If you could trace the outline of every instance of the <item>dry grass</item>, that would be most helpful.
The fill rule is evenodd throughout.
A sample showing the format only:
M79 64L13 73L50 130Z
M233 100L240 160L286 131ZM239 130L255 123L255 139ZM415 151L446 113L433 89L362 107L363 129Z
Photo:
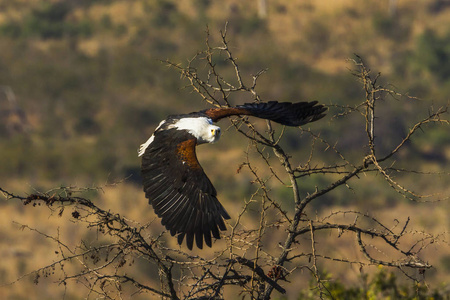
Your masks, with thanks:
M47 278L39 278L39 285L34 283L35 275L22 276L47 265L59 259L58 249L55 243L38 232L55 237L60 237L62 242L71 247L78 245L81 240L94 244L98 243L95 231L84 227L81 223L73 222L71 215L72 207L67 207L61 217L44 206L24 206L19 203L3 203L0 213L0 234L2 241L0 248L2 259L0 270L2 284L16 282L4 285L0 288L0 296L4 299L18 298L36 299L49 298L60 299L65 295L70 297L83 298L89 289L73 281L66 286L58 286L54 284L58 277L58 269ZM400 246L405 247L415 242L420 236L422 231L431 234L439 235L442 240L449 241L448 231L449 225L447 215L450 208L447 202L433 205L401 202L386 208L381 208L369 211L369 214L383 221L391 228L400 228L410 216L410 227L416 230L402 240ZM109 209L141 224L151 223L146 232L149 236L158 236L164 229L143 196L140 187L131 184L122 183L107 187L93 200L102 207ZM343 260L364 260L362 254L356 250L354 234L340 233L335 230L316 234L316 242L319 246L317 255L341 258ZM442 266L440 261L450 253L449 244L437 241L422 252L421 257L436 267L425 274L427 283L434 288L437 283L450 281L448 266ZM345 263L324 260L320 265L321 269L331 273L333 278L338 278L351 285L360 284L360 275L364 273L371 274L377 271L377 267L354 264L350 266ZM346 214L338 214L328 221L346 224L353 223L355 216L350 212L359 209L356 207L329 206L318 212L317 219L327 216L331 212L350 211ZM289 281L298 283L286 285L289 295L294 296L307 286L310 276L309 272L297 270ZM129 269L130 274L142 276L144 282L157 282L158 278L145 271L145 262L135 263ZM233 224L244 203L221 199L232 217L228 224ZM268 232L264 244L266 251L276 251L277 244L270 245L271 236L277 240L285 233L272 229L273 233ZM395 259L389 256L391 251L375 241L366 240L369 245L387 259ZM205 258L212 257L217 249L221 249L223 242L216 242L211 249L191 252ZM248 214L240 223L248 230L257 228L258 221ZM176 240L165 232L165 242L167 246L176 249L180 247L176 244ZM224 290L225 298L237 296L235 288L229 287ZM307 239L296 246L308 251L309 243ZM287 264L288 269L296 266ZM138 295L134 299L141 299ZM224 192L219 190L219 195Z

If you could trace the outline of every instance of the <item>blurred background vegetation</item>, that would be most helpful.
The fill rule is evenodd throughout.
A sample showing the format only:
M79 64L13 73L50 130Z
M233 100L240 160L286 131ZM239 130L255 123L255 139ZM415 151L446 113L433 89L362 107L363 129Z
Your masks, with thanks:
M208 0L136 0L132 1L78 0L0 0L0 181L2 187L14 191L43 190L62 185L93 186L125 179L121 188L93 195L110 207L144 222L147 215L151 214L140 188L138 146L146 140L160 121L170 114L204 109L205 105L195 93L183 88L187 83L161 60L184 63L204 47L206 27L210 29L212 42L226 22L231 48L249 82L252 74L267 68L267 73L260 78L257 88L264 100L317 100L324 104L354 105L362 101L363 92L349 70L352 66L348 61L356 52L376 72L381 71L384 83L417 98L396 102L383 109L377 131L377 137L387 136L385 145L398 143L408 130L408 125L427 116L430 106L438 107L447 104L450 91L450 2L443 0L367 0L295 0L212 1ZM200 158L209 176L217 185L222 203L238 204L252 189L244 176L237 178L235 172L243 158L243 139L230 131L221 143L204 150ZM14 264L0 263L0 279L4 284L40 265L27 245L19 244L16 225L11 225L12 213L24 222L48 223L46 215L22 216L24 208L7 206L2 202L3 225L0 252ZM413 168L447 172L450 153L450 135L447 128L437 128L430 134L417 135L403 154L406 162L421 161ZM335 194L336 198L322 203L316 209L353 206L380 211L398 209L402 211L425 212L425 208L404 199L392 204L389 190L377 190L369 184L361 197ZM351 117L348 122L330 125L329 121L317 122L312 127L350 154L360 152L364 131L352 131ZM419 223L437 231L449 231L450 223L445 216L450 213L449 204L427 206L431 220L419 217ZM441 266L432 279L439 283L450 280L450 257L448 250L439 252L432 264ZM302 149L301 139L296 131L288 130L284 142L293 155L308 155L308 149ZM245 94L232 96L235 104L253 100ZM305 185L305 191L316 184L313 179ZM216 152L222 152L221 161L217 160ZM323 152L322 161L331 159ZM20 298L20 291L10 292ZM230 168L234 170L227 173L219 172ZM84 234L77 231L73 239Z

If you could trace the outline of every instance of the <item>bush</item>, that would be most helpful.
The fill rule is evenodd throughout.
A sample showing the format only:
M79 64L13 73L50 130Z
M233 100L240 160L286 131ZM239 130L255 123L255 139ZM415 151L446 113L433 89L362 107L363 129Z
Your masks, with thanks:
M398 299L411 300L426 299L441 300L450 298L450 291L445 289L437 290L439 289L431 290L423 283L416 282L412 284L404 283L400 282L394 272L387 270L384 266L379 266L377 271L372 277L369 282L367 273L360 277L362 284L356 287L349 286L338 279L332 279L331 275L327 273L322 274L321 277L324 282L322 289L318 289L314 277L310 282L309 290L301 293L297 300L313 300L327 298L338 300L355 300L366 299L370 300L383 299Z

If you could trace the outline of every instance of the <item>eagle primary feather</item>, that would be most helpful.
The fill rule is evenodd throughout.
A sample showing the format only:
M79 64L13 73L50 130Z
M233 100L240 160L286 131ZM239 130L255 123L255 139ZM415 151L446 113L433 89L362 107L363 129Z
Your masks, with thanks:
M153 135L140 147L139 154L142 158L142 175L145 194L156 213L161 219L162 224L169 230L172 236L176 235L180 246L186 236L187 248L192 249L194 240L198 248L203 249L203 240L210 248L212 244L212 237L220 239L220 230L227 230L223 219L231 219L228 214L217 198L217 192L200 165L197 158L195 148L199 144L216 142L220 136L220 128L212 124L223 118L235 115L247 115L270 120L287 126L298 126L315 121L325 116L326 107L315 102L300 102L296 103L271 101L266 103L248 103L234 107L214 108L188 114L170 116L159 124Z

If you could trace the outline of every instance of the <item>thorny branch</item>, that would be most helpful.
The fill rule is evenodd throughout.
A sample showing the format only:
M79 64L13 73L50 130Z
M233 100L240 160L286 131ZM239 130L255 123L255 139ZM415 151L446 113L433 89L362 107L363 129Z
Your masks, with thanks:
M239 166L238 173L249 171L255 191L248 200L243 201L241 212L231 222L224 248L215 248L213 257L205 258L201 252L194 254L165 246L164 233L156 237L149 237L147 231L149 224L141 225L100 207L90 200L78 195L81 191L71 188L62 188L46 193L36 193L26 196L17 195L2 188L0 190L9 201L20 201L25 205L43 204L62 215L65 208L72 207L71 220L87 227L96 229L99 234L111 240L107 245L88 245L83 242L74 249L64 244L59 236L54 237L36 230L38 234L56 243L60 257L51 264L33 272L37 282L40 275L47 275L49 270L59 266L62 272L59 282L67 285L72 280L83 283L90 293L110 299L121 294L123 285L133 286L136 293L151 293L167 299L192 299L223 298L226 286L233 286L233 294L254 299L270 299L274 291L284 294L290 278L294 278L297 270L307 269L314 275L321 297L330 296L324 285L320 261L363 266L382 265L400 270L406 274L408 269L427 269L432 266L419 258L420 252L441 237L412 230L409 216L404 223L397 222L393 227L369 214L356 211L338 211L321 218L308 217L310 205L351 182L356 186L359 176L379 175L400 195L412 200L428 197L402 185L392 176L393 172L413 172L407 169L394 168L392 161L411 139L415 133L429 124L449 125L446 107L441 107L411 126L406 136L386 154L380 157L376 150L380 141L377 137L376 109L386 95L402 96L378 84L379 74L373 75L358 56L353 62L355 69L353 73L361 82L366 98L354 107L331 105L330 118L335 121L356 112L362 113L361 126L365 128L368 153L364 153L357 162L351 162L337 145L309 129L298 129L301 136L311 139L311 151L304 164L298 164L282 144L285 129L276 127L268 121L266 130L262 130L246 118L240 117L231 120L231 127L249 140L245 162ZM188 86L211 106L231 106L229 100L237 94L247 93L254 101L262 100L256 89L258 80L265 70L253 75L250 86L243 81L245 77L229 46L226 27L220 34L219 46L213 46L212 38L207 31L206 50L197 53L185 66L166 61L169 66L177 70L188 82ZM338 238L346 234L354 235L354 246L366 259L341 257L327 253L324 244L318 242L322 232L336 232ZM158 270L159 282L127 275L126 268L132 266L135 258ZM326 178L325 184L308 193L301 192L299 181L314 175ZM322 149L338 160L333 165L316 161L314 154ZM227 80L215 62L220 59L227 61L235 77ZM276 186L290 191L290 196L278 196L273 190ZM417 175L432 175L449 176L446 172L436 173L418 170ZM74 270L67 268L65 262L77 262L78 267ZM435 193L434 198L441 200L449 198ZM405 242L407 236L415 238L412 244ZM350 215L355 217L352 222L344 221ZM23 228L33 229L23 224Z

